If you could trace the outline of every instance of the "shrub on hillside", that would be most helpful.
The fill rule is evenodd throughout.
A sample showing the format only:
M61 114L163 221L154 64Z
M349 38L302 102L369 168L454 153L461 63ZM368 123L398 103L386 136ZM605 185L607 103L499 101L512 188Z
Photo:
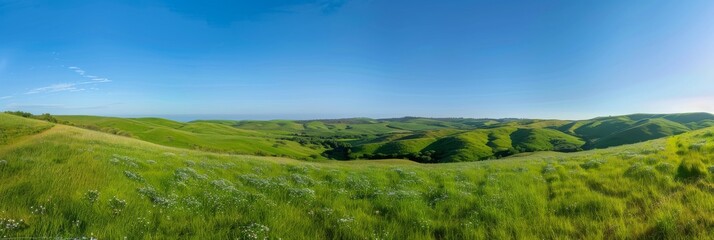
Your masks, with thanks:
M137 189L138 193L143 196L148 198L152 203L158 206L167 208L170 207L175 204L176 200L171 198L161 196L158 191L157 191L151 186L144 186L146 187L141 187Z
M59 122L58 121L57 119L52 116L48 113L44 113L44 114L36 116L33 116L33 118L50 122L55 123Z
M589 160L589 161L582 164L579 165L584 169L598 168L600 165L604 164L604 160L594 159L593 160Z
M553 146L553 151L564 152L573 152L582 151L583 149L578 145L574 143L568 142L567 140L563 139L555 139L550 142Z
M26 118L31 118L50 122L54 123L58 123L58 120L52 116L48 113L46 113L39 115L34 115L31 113L19 111L5 111L5 113L14 115Z
M655 167L657 170L663 173L671 173L673 172L674 168L673 164L667 163L668 162L664 162L657 164Z
M126 170L128 171L124 171L125 176L130 179L139 182L143 182L144 180L142 176L141 176L137 173L130 171Z
M28 112L16 111L5 111L6 114L10 114L22 117L29 118L33 116L34 115Z
M3 235L0 235L3 239L8 236L4 235L5 234L15 231L19 231L29 227L28 223L23 219L1 218L0 219L0 234L3 234Z
M542 173L545 174L553 173L557 171L557 170L553 165L549 163L550 164L548 164L543 168Z
M687 181L695 181L706 177L707 173L707 169L704 165L700 160L696 159L686 158L688 159L683 159L679 166L677 170L677 179Z
M632 178L643 180L653 180L655 179L657 174L655 171L653 167L645 165L641 163L635 163L625 172L625 176Z
M261 224L255 223L249 223L251 224L245 225L240 227L241 235L242 236L238 239L269 239L269 235L270 229L269 227Z
M114 196L109 200L109 206L112 211L112 212L114 215L118 215L125 209L127 204L126 200L119 199L118 197Z
M98 190L90 190L86 192L84 196L87 201L91 204L94 204L98 199L100 194Z
M706 141L700 141L695 143L694 143L689 146L689 149L692 151L699 151L703 150L706 144Z

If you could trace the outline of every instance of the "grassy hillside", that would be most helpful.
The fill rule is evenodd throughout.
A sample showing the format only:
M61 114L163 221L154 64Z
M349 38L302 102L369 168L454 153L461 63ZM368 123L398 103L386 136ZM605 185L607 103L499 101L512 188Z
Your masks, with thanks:
M559 130L580 137L588 142L584 147L587 149L598 148L602 148L644 141L677 134L706 127L713 126L714 115L707 113L688 113L684 114L637 114L621 116L596 118L591 120L575 121L557 128Z
M645 141L646 140L659 138L683 133L692 130L681 124L664 119L658 118L656 119L649 119L641 120L632 125L635 125L628 128L608 135L597 140L592 143L591 147L600 148L620 145L629 143Z
M426 162L459 162L481 160L505 156L520 152L547 151L577 151L585 142L574 136L569 135L553 129L541 129L506 127L479 129L467 131L449 131L445 130L435 131L428 131L423 133L410 135L397 139L387 138L360 145L358 142L352 154L358 158L384 158L384 156L397 158L405 156L410 157L415 153L429 154L429 158L425 159L414 157L417 161Z
M442 138L428 146L425 150L434 152L434 160L441 162L459 162L470 161L483 159L493 155L492 149L487 145L488 141L488 131L471 131L464 133Z
M56 238L143 239L184 238L207 239L487 239L533 238L546 239L707 239L714 234L714 173L714 127L673 137L627 146L573 153L544 152L494 161L429 165L397 160L336 162L332 161L306 162L287 159L218 154L162 146L134 139L62 125L51 125L0 113L0 127L4 132L21 125L40 126L39 130L13 136L0 146L0 237L17 238L43 237ZM471 143L480 143L484 136L488 145L488 133L476 131L441 138L468 138Z
M576 151L586 143L578 138L553 129L542 129L536 128L534 129L519 129L513 132L510 136L512 142L515 142L514 146L528 152L539 151L550 151L554 150L559 151Z
M203 122L182 123L164 119L150 118L139 118L135 119L85 116L57 116L58 121L65 121L78 126L94 126L101 130L112 132L111 129L116 129L138 139L167 146L171 146L192 149L242 154L261 155L287 156L300 159L318 158L324 150L320 145L304 146L296 142L279 140L279 135L274 135L268 132L240 129L219 123Z
M390 127L388 123L370 119L360 118L358 119L345 119L325 120L303 121L278 120L262 121L219 121L220 123L229 125L233 127L241 129L254 130L258 131L284 135L305 135L322 137L331 136L346 136L368 134L403 132L408 131L394 127ZM198 122L213 122L211 121L195 121Z
M133 137L162 145L219 152L281 156L299 159L374 159L397 158L409 159L421 162L449 162L472 161L504 157L523 152L546 151L572 152L587 149L604 148L645 141L673 135L714 125L714 116L707 113L689 113L685 114L638 114L598 118L580 121L523 119L416 118L374 119L363 118L299 121L280 120L264 121L242 121L210 120L181 123L163 119L149 118L131 119L83 116L61 116L56 118L83 127Z
M7 114L0 114L0 122L4 126L0 130L0 144L7 144L16 139L23 136L35 134L43 131L53 126L51 123L44 121L23 118Z

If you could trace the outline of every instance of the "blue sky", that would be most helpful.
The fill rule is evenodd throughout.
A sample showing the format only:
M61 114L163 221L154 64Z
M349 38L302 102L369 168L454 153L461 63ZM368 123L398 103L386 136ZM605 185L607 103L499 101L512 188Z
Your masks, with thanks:
M714 5L714 1L491 1L358 0L222 1L60 1L0 0L0 110L21 110L39 113L132 116L201 115L229 118L311 118L423 116L428 117L508 117L576 119L643 112L657 113L703 111L714 112Z

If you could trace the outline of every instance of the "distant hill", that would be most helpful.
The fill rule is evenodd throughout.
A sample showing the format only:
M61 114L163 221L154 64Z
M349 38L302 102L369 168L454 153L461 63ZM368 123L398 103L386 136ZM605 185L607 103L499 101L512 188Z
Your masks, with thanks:
M474 161L504 157L523 152L548 151L568 152L624 145L678 134L714 125L714 115L707 113L685 113L681 114L636 114L620 116L599 117L594 119L573 121L567 120L515 119L429 118L410 117L385 119L355 118L298 121L284 120L256 121L204 120L185 123L156 118L121 118L86 116L55 116L58 120L73 125L132 137L162 145L232 153L291 157L299 159L372 159L401 158L424 162L451 162Z

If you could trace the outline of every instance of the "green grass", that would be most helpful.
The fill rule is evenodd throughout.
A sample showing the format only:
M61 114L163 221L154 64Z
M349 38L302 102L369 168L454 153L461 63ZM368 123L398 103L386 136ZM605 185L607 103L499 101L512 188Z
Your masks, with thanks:
M714 159L714 127L673 137L619 147L573 153L542 152L492 161L425 165L402 160L366 161L329 161L307 162L278 158L218 154L162 146L134 139L61 125L43 130L31 134L15 135L9 144L0 145L0 222L0 237L97 237L101 239L162 239L166 238L221 239L373 239L709 239L714 233L714 178L711 172ZM43 126L41 122L0 114L0 130L14 129L18 124ZM446 138L465 137L488 140L488 132L471 131Z

